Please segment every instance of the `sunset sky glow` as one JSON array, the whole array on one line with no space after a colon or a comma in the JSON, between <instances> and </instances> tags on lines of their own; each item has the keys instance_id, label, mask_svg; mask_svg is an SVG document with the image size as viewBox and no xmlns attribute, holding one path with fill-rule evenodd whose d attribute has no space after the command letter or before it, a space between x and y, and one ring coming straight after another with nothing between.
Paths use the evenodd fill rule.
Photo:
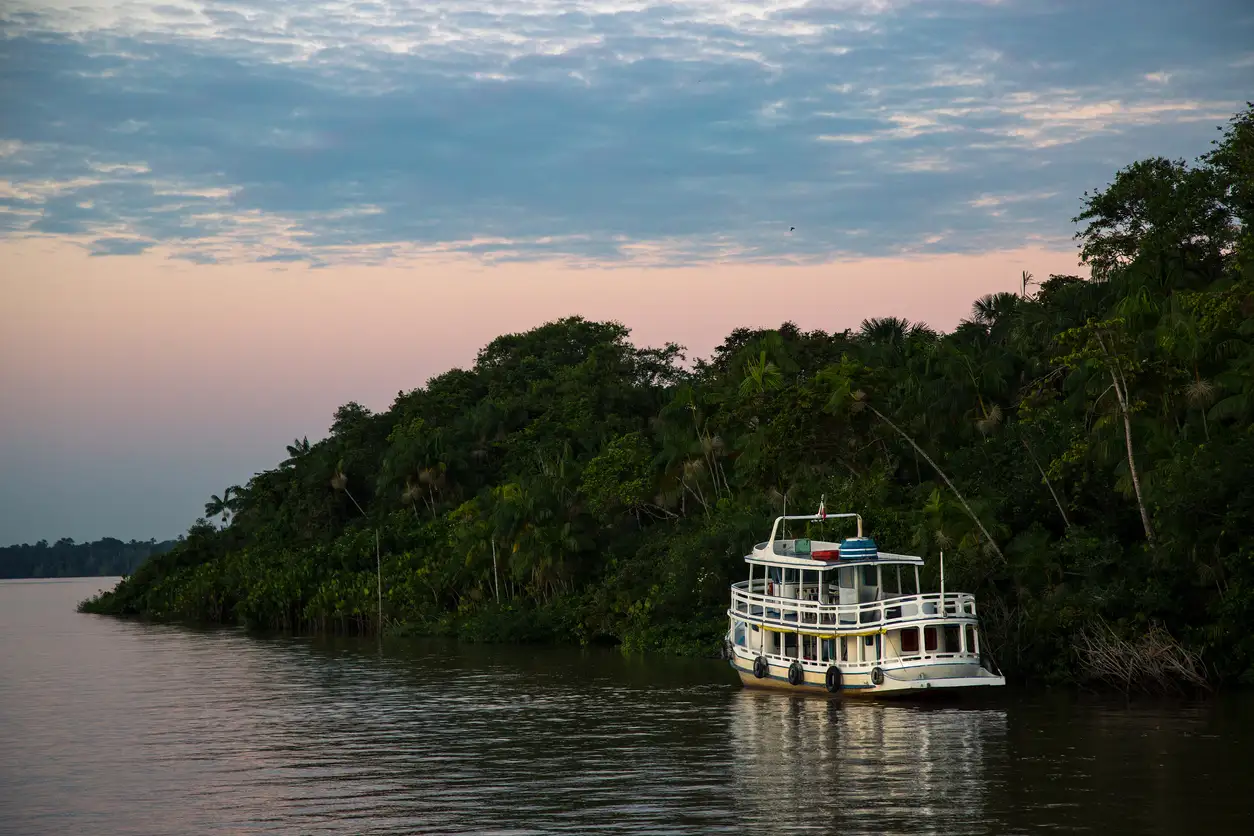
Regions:
<instances>
[{"instance_id":1,"label":"sunset sky glow","mask_svg":"<svg viewBox=\"0 0 1254 836\"><path fill-rule=\"evenodd\" d=\"M626 0L416 0L405 2L9 0L0 7L0 469L0 544L62 537L175 537L199 515L207 496L277 463L294 436L323 437L336 405L355 399L375 409L453 366L466 366L491 338L570 314L623 321L642 345L675 341L702 357L737 325L854 329L864 317L896 315L951 329L982 293L1018 289L1020 273L1078 273L1071 221L1084 191L1105 185L1119 168L1143 156L1197 157L1254 89L1254 7L1238 0L1071 2L1036 0L685 0L663 4Z\"/></svg>"}]
</instances>

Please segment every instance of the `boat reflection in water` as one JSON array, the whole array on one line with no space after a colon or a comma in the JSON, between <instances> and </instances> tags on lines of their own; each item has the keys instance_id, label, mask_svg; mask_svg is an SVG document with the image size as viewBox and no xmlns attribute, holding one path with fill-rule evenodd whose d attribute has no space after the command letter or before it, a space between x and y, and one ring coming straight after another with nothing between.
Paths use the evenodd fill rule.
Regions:
<instances>
[{"instance_id":1,"label":"boat reflection in water","mask_svg":"<svg viewBox=\"0 0 1254 836\"><path fill-rule=\"evenodd\" d=\"M921 705L813 699L745 688L731 700L729 722L732 771L737 804L744 824L767 828L770 833L819 832L840 834L902 832L960 832L985 819L993 785L1000 779L988 765L1004 761L1008 719L1005 710L951 705Z\"/></svg>"}]
</instances>

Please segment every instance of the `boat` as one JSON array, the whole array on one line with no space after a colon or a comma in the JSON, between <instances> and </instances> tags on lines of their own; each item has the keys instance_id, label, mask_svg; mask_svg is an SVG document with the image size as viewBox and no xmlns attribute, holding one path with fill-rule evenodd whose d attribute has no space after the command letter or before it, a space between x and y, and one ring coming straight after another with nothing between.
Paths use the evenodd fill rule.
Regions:
<instances>
[{"instance_id":1,"label":"boat","mask_svg":"<svg viewBox=\"0 0 1254 836\"><path fill-rule=\"evenodd\" d=\"M822 501L817 514L776 517L768 541L756 545L745 559L749 566L749 580L732 584L727 641L728 658L744 685L871 698L916 695L926 692L1005 685L1005 679L989 656L985 665L974 595L945 591L942 554L939 592L925 593L920 589L919 570L924 563L921 557L883 552L863 532L862 516L856 513L828 514ZM788 523L818 523L825 528L830 520L856 519L856 536L833 542L785 537Z\"/></svg>"}]
</instances>

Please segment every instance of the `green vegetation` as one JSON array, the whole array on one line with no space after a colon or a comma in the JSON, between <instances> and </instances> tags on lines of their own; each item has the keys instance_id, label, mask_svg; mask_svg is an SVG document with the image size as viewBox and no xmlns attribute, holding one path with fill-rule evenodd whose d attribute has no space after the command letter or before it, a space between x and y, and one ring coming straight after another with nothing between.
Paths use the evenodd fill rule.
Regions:
<instances>
[{"instance_id":1,"label":"green vegetation","mask_svg":"<svg viewBox=\"0 0 1254 836\"><path fill-rule=\"evenodd\" d=\"M124 542L113 538L105 538L89 543L77 543L71 538L62 538L52 545L42 540L33 545L27 544L0 547L0 579L120 576L130 574L150 556L167 552L175 545L174 541L157 542L153 540Z\"/></svg>"},{"instance_id":2,"label":"green vegetation","mask_svg":"<svg viewBox=\"0 0 1254 836\"><path fill-rule=\"evenodd\" d=\"M859 510L882 548L925 555L934 574L938 549L946 549L948 585L977 593L989 641L1006 673L1025 681L1063 682L1083 677L1077 637L1110 635L1132 647L1145 634L1200 655L1214 680L1254 682L1254 106L1233 119L1212 151L1193 165L1157 158L1120 170L1109 188L1085 197L1078 236L1092 280L1061 276L975 301L971 317L948 335L894 318L866 321L856 333L736 329L709 359L683 369L678 346L638 350L618 324L569 319L492 341L469 370L450 370L376 415L354 402L338 409L328 439L289 446L287 460L210 502L221 527L199 520L173 551L150 559L113 592L83 604L91 612L244 624L273 629L360 632L378 630L376 560L381 566L384 627L390 631L451 634L475 640L617 642L629 649L716 653L724 629L729 583L744 576L742 556L783 506Z\"/></svg>"}]
</instances>

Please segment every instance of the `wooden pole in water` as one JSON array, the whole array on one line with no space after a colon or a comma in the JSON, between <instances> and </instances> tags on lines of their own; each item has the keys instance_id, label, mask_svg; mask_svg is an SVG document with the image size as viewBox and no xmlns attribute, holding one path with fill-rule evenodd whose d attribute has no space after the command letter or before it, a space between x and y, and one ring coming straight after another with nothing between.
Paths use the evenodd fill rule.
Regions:
<instances>
[{"instance_id":1,"label":"wooden pole in water","mask_svg":"<svg viewBox=\"0 0 1254 836\"><path fill-rule=\"evenodd\" d=\"M381 555L379 541L379 533L377 525L374 530L376 550L377 584L378 604L378 631L381 638L383 628L382 586L381 583Z\"/></svg>"},{"instance_id":2,"label":"wooden pole in water","mask_svg":"<svg viewBox=\"0 0 1254 836\"><path fill-rule=\"evenodd\" d=\"M497 556L494 537L491 542L493 561L494 586L496 602L499 606L500 600L499 577L497 569Z\"/></svg>"},{"instance_id":3,"label":"wooden pole in water","mask_svg":"<svg viewBox=\"0 0 1254 836\"><path fill-rule=\"evenodd\" d=\"M377 589L378 599L378 633L380 640L383 627L382 593L381 578L381 556L378 525L373 525L376 549ZM369 521L369 517L348 489L348 481L342 470L342 462L330 482L333 489L344 491L362 515Z\"/></svg>"}]
</instances>

